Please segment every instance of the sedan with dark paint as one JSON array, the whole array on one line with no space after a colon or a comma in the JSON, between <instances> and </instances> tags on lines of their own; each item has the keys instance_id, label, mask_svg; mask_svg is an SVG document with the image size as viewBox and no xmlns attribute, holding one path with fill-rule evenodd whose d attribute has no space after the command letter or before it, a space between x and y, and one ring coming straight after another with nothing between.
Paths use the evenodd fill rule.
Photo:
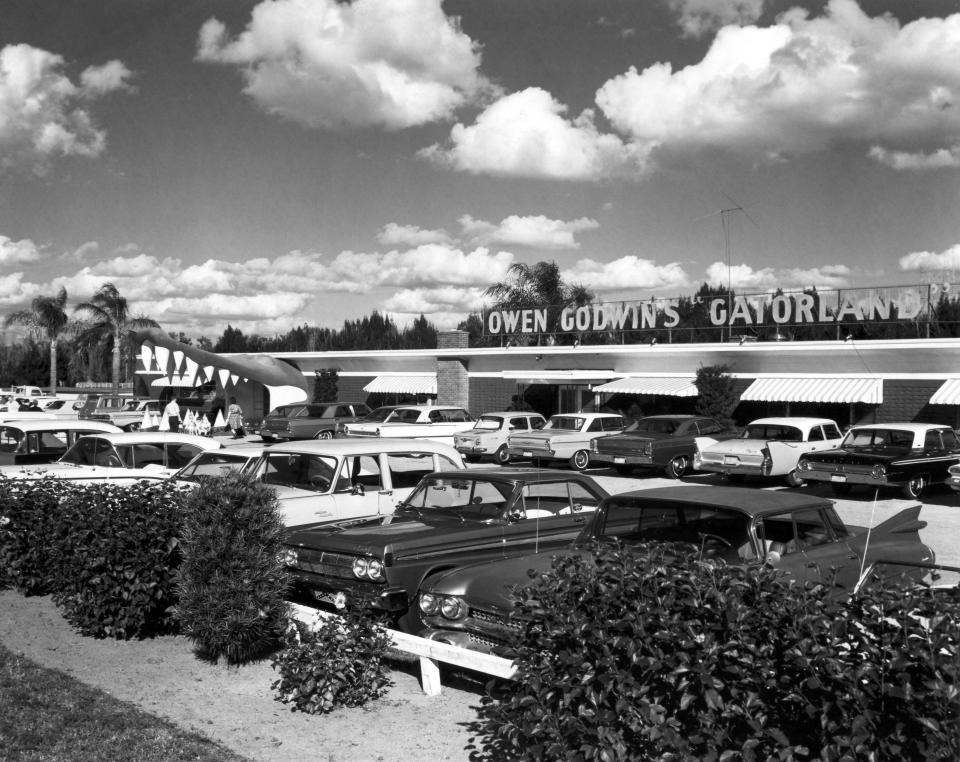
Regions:
<instances>
[{"instance_id":1,"label":"sedan with dark paint","mask_svg":"<svg viewBox=\"0 0 960 762\"><path fill-rule=\"evenodd\" d=\"M871 530L844 526L829 499L794 492L685 485L630 492L613 496L603 502L575 544L561 553L589 556L594 543L620 542L627 546L654 541L691 543L702 555L740 564L770 564L799 580L821 581L853 592L865 569L876 560L927 564L935 562L933 551L921 542L918 531L926 524L919 520L920 505L905 509ZM422 586L417 601L427 629L421 632L424 637L476 650L496 652L506 646L521 623L511 616L514 608L513 589L530 583L532 575L550 570L555 553L539 553L486 564L474 564L434 578ZM903 574L899 566L888 566L892 578Z\"/></svg>"},{"instance_id":2,"label":"sedan with dark paint","mask_svg":"<svg viewBox=\"0 0 960 762\"><path fill-rule=\"evenodd\" d=\"M406 613L419 587L436 574L470 563L501 559L510 556L565 547L581 532L588 518L608 493L589 477L568 471L522 468L497 468L438 472L427 475L391 515L356 521L343 521L298 528L285 539L287 565L295 586L293 596L298 602L339 606L355 601L398 617Z\"/></svg>"}]
</instances>

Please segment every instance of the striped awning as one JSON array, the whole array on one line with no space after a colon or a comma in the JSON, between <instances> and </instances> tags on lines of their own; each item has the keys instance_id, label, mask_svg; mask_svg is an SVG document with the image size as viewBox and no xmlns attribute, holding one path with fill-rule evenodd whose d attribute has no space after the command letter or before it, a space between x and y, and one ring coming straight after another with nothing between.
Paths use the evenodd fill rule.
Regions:
<instances>
[{"instance_id":1,"label":"striped awning","mask_svg":"<svg viewBox=\"0 0 960 762\"><path fill-rule=\"evenodd\" d=\"M929 404L948 405L960 405L960 378L947 379L930 398Z\"/></svg>"},{"instance_id":2,"label":"striped awning","mask_svg":"<svg viewBox=\"0 0 960 762\"><path fill-rule=\"evenodd\" d=\"M883 380L878 378L838 377L788 377L756 379L741 396L741 401L831 403L854 403L881 404L883 400Z\"/></svg>"},{"instance_id":3,"label":"striped awning","mask_svg":"<svg viewBox=\"0 0 960 762\"><path fill-rule=\"evenodd\" d=\"M644 395L657 395L687 397L693 397L699 394L693 377L671 377L634 376L620 378L591 388L595 393L622 393Z\"/></svg>"},{"instance_id":4,"label":"striped awning","mask_svg":"<svg viewBox=\"0 0 960 762\"><path fill-rule=\"evenodd\" d=\"M437 385L436 374L412 375L379 375L363 387L364 391L368 393L420 394L436 396L437 392Z\"/></svg>"}]
</instances>

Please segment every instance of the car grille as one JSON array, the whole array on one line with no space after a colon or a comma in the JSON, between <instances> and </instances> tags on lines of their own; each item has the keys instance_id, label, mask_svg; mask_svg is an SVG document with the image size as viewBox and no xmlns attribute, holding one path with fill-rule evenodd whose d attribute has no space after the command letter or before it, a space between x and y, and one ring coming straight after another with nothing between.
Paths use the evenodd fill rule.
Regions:
<instances>
[{"instance_id":1,"label":"car grille","mask_svg":"<svg viewBox=\"0 0 960 762\"><path fill-rule=\"evenodd\" d=\"M324 576L348 579L355 579L352 569L354 561L358 556L351 554L312 550L298 549L298 562L297 567L301 570Z\"/></svg>"}]
</instances>

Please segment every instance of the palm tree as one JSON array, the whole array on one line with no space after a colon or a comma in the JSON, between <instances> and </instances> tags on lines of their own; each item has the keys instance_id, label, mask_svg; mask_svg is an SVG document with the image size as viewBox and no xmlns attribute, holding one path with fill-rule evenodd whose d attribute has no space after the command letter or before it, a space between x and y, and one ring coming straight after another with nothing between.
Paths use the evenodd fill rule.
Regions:
<instances>
[{"instance_id":1,"label":"palm tree","mask_svg":"<svg viewBox=\"0 0 960 762\"><path fill-rule=\"evenodd\" d=\"M77 305L74 311L85 311L90 316L87 326L80 334L80 342L88 345L97 343L111 347L112 353L111 379L114 394L119 393L121 356L122 349L133 331L149 327L160 327L155 320L143 316L130 318L127 299L121 295L113 283L104 283L89 301Z\"/></svg>"},{"instance_id":2,"label":"palm tree","mask_svg":"<svg viewBox=\"0 0 960 762\"><path fill-rule=\"evenodd\" d=\"M16 312L7 315L4 322L6 326L17 324L25 326L32 332L48 340L50 348L50 394L55 396L57 384L57 351L58 339L67 329L70 323L65 307L67 299L66 289L62 286L56 296L38 296L32 300L31 309Z\"/></svg>"}]
</instances>

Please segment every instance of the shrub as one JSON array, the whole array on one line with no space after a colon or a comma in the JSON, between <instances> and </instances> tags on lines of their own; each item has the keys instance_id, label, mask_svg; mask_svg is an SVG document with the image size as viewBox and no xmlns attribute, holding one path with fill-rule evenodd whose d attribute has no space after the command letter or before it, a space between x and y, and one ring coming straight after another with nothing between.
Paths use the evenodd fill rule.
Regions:
<instances>
[{"instance_id":1,"label":"shrub","mask_svg":"<svg viewBox=\"0 0 960 762\"><path fill-rule=\"evenodd\" d=\"M143 481L131 486L103 483L77 486L49 480L60 501L56 516L58 531L50 535L49 572L52 579L54 602L61 608L66 619L82 633L96 637L131 638L170 632L177 628L170 609L174 601L173 575L180 558L177 538L182 518L181 491L168 483Z\"/></svg>"},{"instance_id":2,"label":"shrub","mask_svg":"<svg viewBox=\"0 0 960 762\"><path fill-rule=\"evenodd\" d=\"M50 536L58 527L58 508L63 485L54 479L23 480L0 477L0 587L5 582L26 595L43 595L52 591L51 577Z\"/></svg>"},{"instance_id":3,"label":"shrub","mask_svg":"<svg viewBox=\"0 0 960 762\"><path fill-rule=\"evenodd\" d=\"M362 607L354 607L345 611L343 616L320 617L314 630L299 622L292 622L285 640L285 647L271 663L281 676L271 687L279 693L277 700L293 704L293 709L313 714L326 713L339 706L356 707L380 697L391 684L388 667L382 662L391 641L374 614Z\"/></svg>"},{"instance_id":4,"label":"shrub","mask_svg":"<svg viewBox=\"0 0 960 762\"><path fill-rule=\"evenodd\" d=\"M631 552L620 549L597 549L595 558L559 557L551 570L521 592L518 613L527 623L517 648L518 677L510 684L491 683L491 694L482 701L477 728L482 749L490 756L526 759L624 759L715 760L887 758L955 759L960 748L958 621L960 599L929 599L879 587L850 601L837 598L829 588L791 584L773 570L694 560L696 554L668 546L650 546Z\"/></svg>"},{"instance_id":5,"label":"shrub","mask_svg":"<svg viewBox=\"0 0 960 762\"><path fill-rule=\"evenodd\" d=\"M284 600L289 581L281 557L284 528L274 489L235 472L227 476L202 479L186 500L182 542L183 561L177 579L178 604L175 610L183 631L194 643L198 654L214 661L223 656L230 663L240 663L263 655L279 646L288 617L288 607Z\"/></svg>"}]
</instances>

